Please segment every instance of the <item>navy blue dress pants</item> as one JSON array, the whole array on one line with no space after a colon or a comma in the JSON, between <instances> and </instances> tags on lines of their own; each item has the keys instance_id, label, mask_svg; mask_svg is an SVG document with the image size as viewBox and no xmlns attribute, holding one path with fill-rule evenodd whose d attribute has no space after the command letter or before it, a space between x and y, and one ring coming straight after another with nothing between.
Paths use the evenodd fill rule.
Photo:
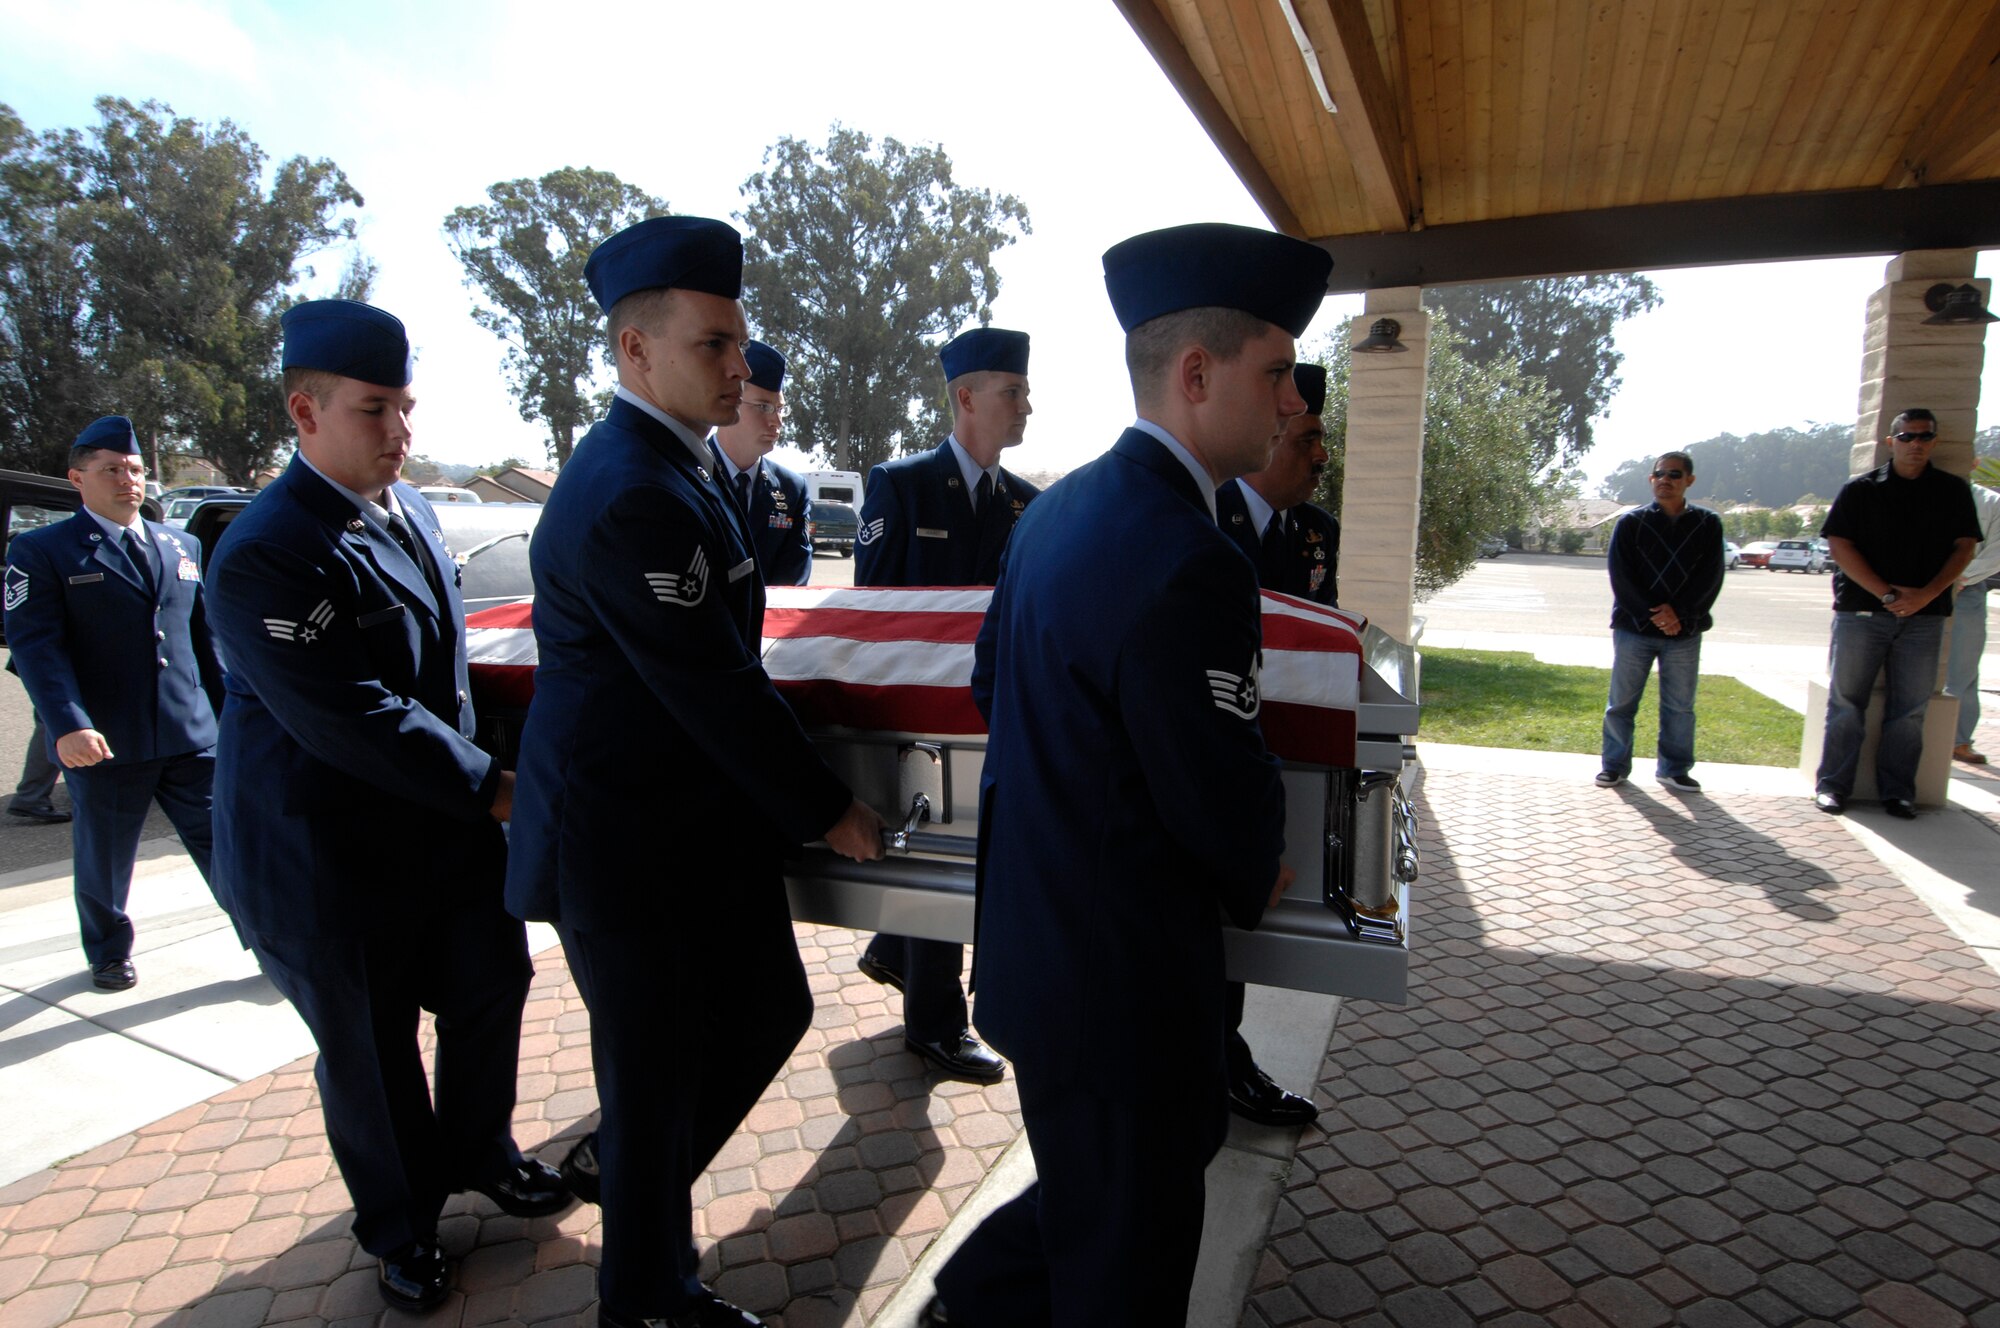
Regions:
<instances>
[{"instance_id":1,"label":"navy blue dress pants","mask_svg":"<svg viewBox=\"0 0 2000 1328\"><path fill-rule=\"evenodd\" d=\"M249 940L263 970L297 1010L320 1048L315 1070L330 1146L357 1211L353 1231L362 1249L379 1257L435 1235L440 1209L448 1195L517 1164L522 1159L512 1137L522 1011L532 973L523 924L501 908L497 886L491 903L378 920L361 935L307 936L254 933ZM435 1091L418 1045L420 1011L436 1015Z\"/></svg>"},{"instance_id":2,"label":"navy blue dress pants","mask_svg":"<svg viewBox=\"0 0 2000 1328\"><path fill-rule=\"evenodd\" d=\"M715 883L679 886L675 922L588 931L558 923L567 960L590 1014L593 1063L601 1110L596 1140L604 1228L598 1290L602 1304L636 1317L667 1317L703 1297L692 1234L691 1188L789 1059L811 1021L813 1006L780 877L774 869Z\"/></svg>"},{"instance_id":3,"label":"navy blue dress pants","mask_svg":"<svg viewBox=\"0 0 2000 1328\"><path fill-rule=\"evenodd\" d=\"M904 1009L906 1034L912 1039L955 1047L957 1038L968 1028L968 1012L961 981L965 950L962 944L878 933L867 947L868 956L901 975L904 981Z\"/></svg>"},{"instance_id":4,"label":"navy blue dress pants","mask_svg":"<svg viewBox=\"0 0 2000 1328\"><path fill-rule=\"evenodd\" d=\"M197 752L146 761L96 765L65 770L73 808L73 876L83 950L91 967L132 957L134 930L126 909L143 822L155 802L166 814L204 880L209 878L212 844L213 748Z\"/></svg>"}]
</instances>

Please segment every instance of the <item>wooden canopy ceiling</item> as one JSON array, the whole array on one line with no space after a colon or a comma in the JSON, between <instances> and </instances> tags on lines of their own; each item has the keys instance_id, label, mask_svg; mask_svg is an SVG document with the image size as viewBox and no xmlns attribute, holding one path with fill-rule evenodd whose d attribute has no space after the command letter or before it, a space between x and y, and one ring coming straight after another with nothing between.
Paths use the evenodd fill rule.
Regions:
<instances>
[{"instance_id":1,"label":"wooden canopy ceiling","mask_svg":"<svg viewBox=\"0 0 2000 1328\"><path fill-rule=\"evenodd\" d=\"M1114 0L1276 228L1326 245L1336 256L1336 289L1769 258L2000 245L2000 0Z\"/></svg>"}]
</instances>

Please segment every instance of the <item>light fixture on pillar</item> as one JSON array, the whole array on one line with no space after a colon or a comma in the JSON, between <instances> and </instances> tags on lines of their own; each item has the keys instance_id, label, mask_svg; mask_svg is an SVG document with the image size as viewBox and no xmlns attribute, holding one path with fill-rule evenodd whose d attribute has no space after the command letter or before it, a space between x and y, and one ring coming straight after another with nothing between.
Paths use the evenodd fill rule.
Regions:
<instances>
[{"instance_id":1,"label":"light fixture on pillar","mask_svg":"<svg viewBox=\"0 0 2000 1328\"><path fill-rule=\"evenodd\" d=\"M2000 320L1986 310L1980 290L1971 284L1954 285L1948 282L1940 282L1929 288L1925 295L1925 306L1933 311L1932 316L1924 320L1924 325L1966 325L1992 323Z\"/></svg>"},{"instance_id":2,"label":"light fixture on pillar","mask_svg":"<svg viewBox=\"0 0 2000 1328\"><path fill-rule=\"evenodd\" d=\"M1355 354L1377 354L1406 352L1409 348L1399 340L1401 329L1400 323L1392 318L1381 318L1372 323L1368 337L1351 348Z\"/></svg>"}]
</instances>

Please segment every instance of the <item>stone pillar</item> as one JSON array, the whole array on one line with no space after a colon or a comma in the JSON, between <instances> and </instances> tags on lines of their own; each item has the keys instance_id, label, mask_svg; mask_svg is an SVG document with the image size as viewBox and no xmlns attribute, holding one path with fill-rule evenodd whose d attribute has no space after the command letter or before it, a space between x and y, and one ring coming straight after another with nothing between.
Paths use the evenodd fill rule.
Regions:
<instances>
[{"instance_id":1,"label":"stone pillar","mask_svg":"<svg viewBox=\"0 0 2000 1328\"><path fill-rule=\"evenodd\" d=\"M1972 284L1990 299L1990 280L1973 278L1978 250L1910 251L1887 264L1884 286L1870 296L1867 308L1857 426L1849 473L1861 475L1890 459L1884 440L1898 411L1923 406L1936 413L1940 438L1932 456L1933 465L1963 477L1970 473L1984 359L1985 324L1924 326L1932 312L1924 303L1925 294L1935 283Z\"/></svg>"},{"instance_id":2,"label":"stone pillar","mask_svg":"<svg viewBox=\"0 0 2000 1328\"><path fill-rule=\"evenodd\" d=\"M1990 299L1990 281L1973 277L1977 253L1974 249L1905 252L1887 264L1884 286L1870 296L1867 307L1857 425L1850 460L1850 474L1861 474L1888 462L1891 450L1884 442L1899 411L1922 406L1935 413L1940 439L1932 454L1932 465L1963 477L1970 473L1984 359L1985 324L1925 326L1931 314L1924 295L1935 283L1972 284ZM1948 787L1957 700L1942 694L1943 671L1949 656L1949 622L1940 654L1939 673L1925 719L1923 752L1917 778L1917 802L1926 805L1943 805ZM1824 737L1825 687L1815 680L1810 686L1800 767L1810 778L1816 770ZM1860 800L1875 799L1874 764L1882 701L1879 683L1870 712L1854 794Z\"/></svg>"},{"instance_id":3,"label":"stone pillar","mask_svg":"<svg viewBox=\"0 0 2000 1328\"><path fill-rule=\"evenodd\" d=\"M1408 353L1354 355L1350 374L1345 463L1340 519L1342 528L1339 576L1341 606L1361 612L1391 637L1410 643L1413 629L1417 532L1420 510L1425 418L1425 386L1429 317L1420 306L1420 287L1403 287L1368 291L1358 335L1377 318L1397 319Z\"/></svg>"}]
</instances>

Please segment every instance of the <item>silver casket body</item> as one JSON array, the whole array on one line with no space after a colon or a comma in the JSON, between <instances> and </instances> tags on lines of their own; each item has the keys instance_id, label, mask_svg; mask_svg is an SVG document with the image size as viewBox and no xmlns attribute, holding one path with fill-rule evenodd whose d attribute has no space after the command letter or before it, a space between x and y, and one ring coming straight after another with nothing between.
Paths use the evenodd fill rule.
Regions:
<instances>
[{"instance_id":1,"label":"silver casket body","mask_svg":"<svg viewBox=\"0 0 2000 1328\"><path fill-rule=\"evenodd\" d=\"M1410 889L1418 869L1411 791L1415 773L1413 740L1419 721L1416 654L1372 627L1366 632L1358 714L1357 769L1287 763L1283 772L1287 812L1285 860L1296 882L1253 932L1222 923L1229 977L1250 983L1390 1002L1405 1000L1410 936ZM815 845L787 865L786 880L796 920L969 944L973 939L977 814L985 738L825 728L812 733L817 749L864 803L903 815L883 860L857 864Z\"/></svg>"}]
</instances>

